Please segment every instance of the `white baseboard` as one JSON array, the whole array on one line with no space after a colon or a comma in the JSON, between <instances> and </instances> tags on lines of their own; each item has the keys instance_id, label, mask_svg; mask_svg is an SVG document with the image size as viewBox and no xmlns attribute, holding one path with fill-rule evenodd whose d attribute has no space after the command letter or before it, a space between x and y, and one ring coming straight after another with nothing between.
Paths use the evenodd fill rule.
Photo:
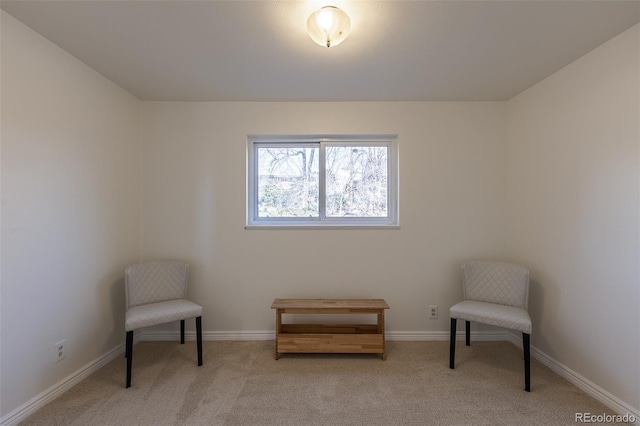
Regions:
<instances>
[{"instance_id":1,"label":"white baseboard","mask_svg":"<svg viewBox=\"0 0 640 426\"><path fill-rule=\"evenodd\" d=\"M124 353L124 345L120 345L101 357L93 361L66 378L49 388L5 416L0 421L0 426L12 426L16 425L45 405L52 401L76 384ZM531 356L556 373L619 414L629 414L634 416L636 420L635 424L640 426L640 410L630 406L613 395L559 362L533 346L531 346ZM274 340L275 331L231 331L203 332L203 341L226 341L235 340L239 341ZM449 339L449 331L391 331L386 333L387 341L445 341ZM520 348L522 343L520 338L509 331L496 331L471 332L474 341L508 341ZM168 341L179 340L179 332L143 332L135 335L135 341ZM195 340L195 332L185 332L185 340ZM458 331L456 340L464 340L464 332Z\"/></svg>"},{"instance_id":2,"label":"white baseboard","mask_svg":"<svg viewBox=\"0 0 640 426\"><path fill-rule=\"evenodd\" d=\"M122 344L86 365L69 376L49 388L30 400L26 403L4 416L0 421L0 426L13 426L25 420L32 414L61 395L75 385L118 357L123 356L124 350L124 344Z\"/></svg>"},{"instance_id":3,"label":"white baseboard","mask_svg":"<svg viewBox=\"0 0 640 426\"><path fill-rule=\"evenodd\" d=\"M203 341L250 341L271 340L275 339L275 331L203 331L202 335ZM140 341L176 341L180 339L180 331L143 331L139 334ZM185 340L196 340L196 336L195 331L185 331Z\"/></svg>"},{"instance_id":4,"label":"white baseboard","mask_svg":"<svg viewBox=\"0 0 640 426\"><path fill-rule=\"evenodd\" d=\"M209 332L203 331L203 341L248 341L275 340L275 331L271 330L265 331L223 331ZM390 331L385 334L386 340L391 341L445 341L449 339L449 332L437 331ZM180 336L179 331L142 331L139 336L139 341L174 341L179 340ZM506 331L480 331L471 333L475 341L511 341L510 334ZM194 331L187 331L185 334L185 340L195 340L196 336ZM457 340L464 340L464 332L457 332Z\"/></svg>"}]
</instances>

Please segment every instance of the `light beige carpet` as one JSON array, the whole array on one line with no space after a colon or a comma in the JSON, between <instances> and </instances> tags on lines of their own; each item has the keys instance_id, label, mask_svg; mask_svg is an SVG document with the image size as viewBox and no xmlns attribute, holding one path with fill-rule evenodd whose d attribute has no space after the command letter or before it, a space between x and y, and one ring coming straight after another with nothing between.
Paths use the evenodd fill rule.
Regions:
<instances>
[{"instance_id":1,"label":"light beige carpet","mask_svg":"<svg viewBox=\"0 0 640 426\"><path fill-rule=\"evenodd\" d=\"M266 341L204 341L204 365L197 368L195 341L181 345L176 342L141 342L134 348L132 388L125 389L125 357L115 360L27 419L23 425L342 425L574 425L574 413L614 413L603 405L538 362L531 360L531 393L524 392L523 364L521 351L509 342L472 342L471 348L458 341L455 370L448 369L448 342L387 342L388 349L386 362L374 355L284 355L276 362L273 357L273 343Z\"/></svg>"}]
</instances>

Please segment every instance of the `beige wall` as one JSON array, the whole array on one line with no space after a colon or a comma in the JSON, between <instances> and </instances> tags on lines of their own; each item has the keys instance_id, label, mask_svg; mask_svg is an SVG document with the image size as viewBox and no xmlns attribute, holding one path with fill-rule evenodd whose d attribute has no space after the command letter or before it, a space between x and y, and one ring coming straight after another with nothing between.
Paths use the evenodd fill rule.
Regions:
<instances>
[{"instance_id":1,"label":"beige wall","mask_svg":"<svg viewBox=\"0 0 640 426\"><path fill-rule=\"evenodd\" d=\"M2 141L2 218L1 395L1 412L3 416L122 343L124 335L124 300L121 278L124 265L137 259L139 235L138 118L139 101L2 11L1 31ZM67 358L54 364L54 343L66 338Z\"/></svg>"},{"instance_id":2,"label":"beige wall","mask_svg":"<svg viewBox=\"0 0 640 426\"><path fill-rule=\"evenodd\" d=\"M141 130L144 154L142 188L142 258L180 258L193 265L190 295L204 306L206 331L270 331L275 327L271 303L275 297L382 297L391 305L386 324L389 331L439 331L448 330L448 307L461 297L458 266L463 260L481 257L498 258L504 251L504 103L170 103L142 102ZM248 134L316 134L321 133L398 133L400 165L400 230L245 230L245 164ZM440 305L441 313L439 320L427 320L426 304Z\"/></svg>"},{"instance_id":3,"label":"beige wall","mask_svg":"<svg viewBox=\"0 0 640 426\"><path fill-rule=\"evenodd\" d=\"M640 201L640 149L640 78L639 53L640 27L636 26L511 100L508 104L507 170L507 253L531 267L532 280L530 308L534 325L532 344L540 350L635 408L640 409Z\"/></svg>"}]
</instances>

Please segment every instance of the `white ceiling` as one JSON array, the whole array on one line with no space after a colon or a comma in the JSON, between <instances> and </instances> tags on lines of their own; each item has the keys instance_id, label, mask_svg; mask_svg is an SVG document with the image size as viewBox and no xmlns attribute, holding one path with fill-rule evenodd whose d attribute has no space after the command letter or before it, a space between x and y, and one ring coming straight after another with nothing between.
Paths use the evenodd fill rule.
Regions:
<instances>
[{"instance_id":1,"label":"white ceiling","mask_svg":"<svg viewBox=\"0 0 640 426\"><path fill-rule=\"evenodd\" d=\"M1 0L1 8L142 100L191 101L500 101L509 99L640 21L640 1L585 0L543 1L539 0L351 1L338 0L252 1L150 1L57 1ZM352 17L352 34L340 45L329 49L316 45L306 33L306 19L313 11L327 4L337 5Z\"/></svg>"}]
</instances>

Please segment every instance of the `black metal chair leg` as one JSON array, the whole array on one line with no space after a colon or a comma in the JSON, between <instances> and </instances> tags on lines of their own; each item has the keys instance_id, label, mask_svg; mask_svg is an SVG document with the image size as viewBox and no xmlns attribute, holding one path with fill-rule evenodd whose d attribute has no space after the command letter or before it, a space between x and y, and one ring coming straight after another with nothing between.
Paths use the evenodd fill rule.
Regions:
<instances>
[{"instance_id":1,"label":"black metal chair leg","mask_svg":"<svg viewBox=\"0 0 640 426\"><path fill-rule=\"evenodd\" d=\"M470 321L465 321L465 326L466 342L466 346L470 346Z\"/></svg>"},{"instance_id":2,"label":"black metal chair leg","mask_svg":"<svg viewBox=\"0 0 640 426\"><path fill-rule=\"evenodd\" d=\"M196 318L196 324L197 344L198 366L202 366L202 320L200 316Z\"/></svg>"},{"instance_id":3,"label":"black metal chair leg","mask_svg":"<svg viewBox=\"0 0 640 426\"><path fill-rule=\"evenodd\" d=\"M181 336L180 343L183 344L185 343L185 320L181 320L180 323L180 330Z\"/></svg>"},{"instance_id":4,"label":"black metal chair leg","mask_svg":"<svg viewBox=\"0 0 640 426\"><path fill-rule=\"evenodd\" d=\"M454 369L455 349L456 330L457 324L457 319L455 318L451 318L450 327L450 369Z\"/></svg>"},{"instance_id":5,"label":"black metal chair leg","mask_svg":"<svg viewBox=\"0 0 640 426\"><path fill-rule=\"evenodd\" d=\"M530 335L526 333L523 333L523 346L524 356L525 378L525 390L530 393Z\"/></svg>"},{"instance_id":6,"label":"black metal chair leg","mask_svg":"<svg viewBox=\"0 0 640 426\"><path fill-rule=\"evenodd\" d=\"M126 388L129 388L131 386L132 366L133 330L126 333L125 355L127 360L126 373Z\"/></svg>"}]
</instances>

